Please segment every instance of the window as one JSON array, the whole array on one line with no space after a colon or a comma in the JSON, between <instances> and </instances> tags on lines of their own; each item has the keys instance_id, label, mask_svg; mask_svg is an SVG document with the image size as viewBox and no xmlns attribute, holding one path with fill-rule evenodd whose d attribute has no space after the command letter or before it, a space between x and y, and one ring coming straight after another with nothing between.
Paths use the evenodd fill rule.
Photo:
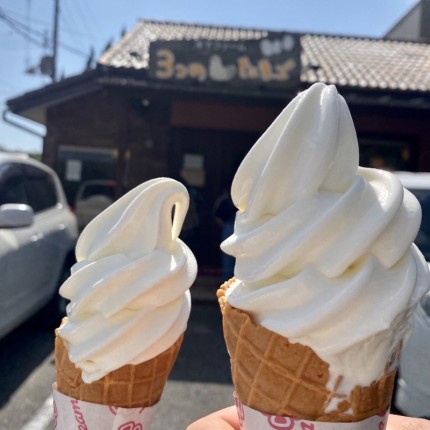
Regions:
<instances>
[{"instance_id":1,"label":"window","mask_svg":"<svg viewBox=\"0 0 430 430\"><path fill-rule=\"evenodd\" d=\"M28 204L24 184L24 176L21 165L16 163L9 163L0 165L0 205L10 203L19 203Z\"/></svg>"},{"instance_id":2,"label":"window","mask_svg":"<svg viewBox=\"0 0 430 430\"><path fill-rule=\"evenodd\" d=\"M416 155L414 152L414 146L411 141L398 139L392 136L382 137L371 137L373 136L363 137L359 136L360 156L360 166L366 167L370 167L395 171L398 170L413 170L416 163Z\"/></svg>"},{"instance_id":3,"label":"window","mask_svg":"<svg viewBox=\"0 0 430 430\"><path fill-rule=\"evenodd\" d=\"M105 185L99 184L88 184L84 189L82 193L82 199L86 199L95 195L102 195L107 197L113 200L114 198L114 186Z\"/></svg>"},{"instance_id":4,"label":"window","mask_svg":"<svg viewBox=\"0 0 430 430\"><path fill-rule=\"evenodd\" d=\"M26 164L23 168L25 173L26 179L25 185L28 197L28 203L33 209L35 213L37 213L55 206L57 203L57 197L55 184L52 176L48 173L38 168Z\"/></svg>"}]
</instances>

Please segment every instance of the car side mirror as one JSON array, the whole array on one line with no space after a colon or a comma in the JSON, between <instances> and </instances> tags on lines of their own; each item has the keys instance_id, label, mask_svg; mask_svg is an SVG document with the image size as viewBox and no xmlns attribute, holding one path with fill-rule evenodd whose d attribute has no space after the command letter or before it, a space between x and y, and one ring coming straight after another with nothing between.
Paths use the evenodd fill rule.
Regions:
<instances>
[{"instance_id":1,"label":"car side mirror","mask_svg":"<svg viewBox=\"0 0 430 430\"><path fill-rule=\"evenodd\" d=\"M33 223L34 219L34 214L33 209L29 206L25 204L5 204L0 206L0 228L13 228L28 227Z\"/></svg>"}]
</instances>

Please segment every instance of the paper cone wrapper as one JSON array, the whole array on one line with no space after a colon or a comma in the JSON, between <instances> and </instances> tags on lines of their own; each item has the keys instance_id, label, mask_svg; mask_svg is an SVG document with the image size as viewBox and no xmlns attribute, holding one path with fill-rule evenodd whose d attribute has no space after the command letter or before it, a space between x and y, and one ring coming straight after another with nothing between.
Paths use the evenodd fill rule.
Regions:
<instances>
[{"instance_id":1,"label":"paper cone wrapper","mask_svg":"<svg viewBox=\"0 0 430 430\"><path fill-rule=\"evenodd\" d=\"M334 391L330 391L327 387L329 379L329 364L323 360L309 347L296 343L290 343L288 339L255 324L249 314L230 305L226 301L225 292L234 280L230 280L221 286L217 293L223 316L223 326L225 342L230 356L232 377L236 395L243 405L266 414L283 417L295 417L303 420L331 422L357 422L376 416L389 410L396 371L395 366L387 365L386 370L380 379L365 387L356 386L348 396L335 390L341 382L340 377L334 386Z\"/></svg>"},{"instance_id":2,"label":"paper cone wrapper","mask_svg":"<svg viewBox=\"0 0 430 430\"><path fill-rule=\"evenodd\" d=\"M155 405L160 400L165 384L175 362L183 340L183 335L168 349L152 359L137 365L126 365L110 373L104 377L88 385L82 380L81 371L70 361L66 345L62 338L58 334L58 328L56 332L55 345L56 390L69 397L87 402L114 407L126 408L147 407Z\"/></svg>"},{"instance_id":3,"label":"paper cone wrapper","mask_svg":"<svg viewBox=\"0 0 430 430\"><path fill-rule=\"evenodd\" d=\"M386 429L389 412L382 413L358 422L331 422L311 421L302 419L265 414L250 408L242 404L239 399L235 398L236 406L241 430L331 430L382 430Z\"/></svg>"},{"instance_id":4,"label":"paper cone wrapper","mask_svg":"<svg viewBox=\"0 0 430 430\"><path fill-rule=\"evenodd\" d=\"M124 430L149 430L156 410L156 405L150 407L128 408L123 408L97 404L71 398L57 391L54 384L53 396L54 402L54 409L53 426L54 430Z\"/></svg>"}]
</instances>

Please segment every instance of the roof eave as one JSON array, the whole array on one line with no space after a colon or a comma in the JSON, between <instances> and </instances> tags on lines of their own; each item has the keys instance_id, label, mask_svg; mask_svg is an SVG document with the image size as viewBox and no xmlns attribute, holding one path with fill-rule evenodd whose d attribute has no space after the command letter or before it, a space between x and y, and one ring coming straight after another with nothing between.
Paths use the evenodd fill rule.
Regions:
<instances>
[{"instance_id":1,"label":"roof eave","mask_svg":"<svg viewBox=\"0 0 430 430\"><path fill-rule=\"evenodd\" d=\"M26 93L17 97L7 100L6 103L8 110L13 113L42 124L46 124L46 112L47 108L58 104L81 96L86 95L98 90L100 86L97 81L97 78L100 74L98 68L90 71L80 74Z\"/></svg>"},{"instance_id":2,"label":"roof eave","mask_svg":"<svg viewBox=\"0 0 430 430\"><path fill-rule=\"evenodd\" d=\"M7 106L9 111L15 114L42 124L46 125L46 112L49 107L99 91L104 87L137 87L179 92L203 92L207 94L220 94L219 88L212 90L197 85L183 86L158 82L148 79L148 69L120 68L98 64L96 69L66 79L29 92L15 98L7 100ZM343 89L352 104L389 105L399 107L406 107L420 109L430 109L430 98L428 92L404 90L389 88L364 88L336 83L338 87ZM278 92L266 91L260 88L255 91L225 90L220 92L226 94L249 97L270 98L284 99L290 97L292 92L301 91L314 82L302 78L298 87L294 89L286 89ZM413 98L417 103L409 103Z\"/></svg>"}]
</instances>

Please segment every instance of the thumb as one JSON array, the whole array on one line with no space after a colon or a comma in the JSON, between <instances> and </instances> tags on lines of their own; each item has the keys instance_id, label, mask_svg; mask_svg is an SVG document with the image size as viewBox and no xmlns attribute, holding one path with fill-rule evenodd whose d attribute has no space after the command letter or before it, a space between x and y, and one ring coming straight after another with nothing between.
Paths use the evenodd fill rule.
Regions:
<instances>
[{"instance_id":1,"label":"thumb","mask_svg":"<svg viewBox=\"0 0 430 430\"><path fill-rule=\"evenodd\" d=\"M186 430L240 430L240 427L235 406L232 406L213 413L196 421L189 426L188 426Z\"/></svg>"}]
</instances>

